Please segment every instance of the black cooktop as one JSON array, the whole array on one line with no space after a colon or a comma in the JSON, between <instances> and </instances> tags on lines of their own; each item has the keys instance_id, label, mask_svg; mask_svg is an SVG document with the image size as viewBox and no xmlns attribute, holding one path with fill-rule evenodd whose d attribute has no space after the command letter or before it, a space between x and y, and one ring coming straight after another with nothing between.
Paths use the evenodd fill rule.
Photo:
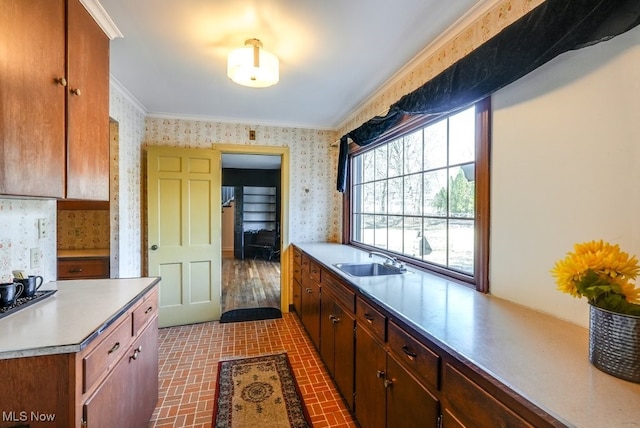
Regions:
<instances>
[{"instance_id":1,"label":"black cooktop","mask_svg":"<svg viewBox=\"0 0 640 428\"><path fill-rule=\"evenodd\" d=\"M27 297L21 297L17 298L14 304L9 306L0 306L0 319L11 314L16 312L42 300L54 294L58 290L46 290L44 291L37 291L33 296Z\"/></svg>"}]
</instances>

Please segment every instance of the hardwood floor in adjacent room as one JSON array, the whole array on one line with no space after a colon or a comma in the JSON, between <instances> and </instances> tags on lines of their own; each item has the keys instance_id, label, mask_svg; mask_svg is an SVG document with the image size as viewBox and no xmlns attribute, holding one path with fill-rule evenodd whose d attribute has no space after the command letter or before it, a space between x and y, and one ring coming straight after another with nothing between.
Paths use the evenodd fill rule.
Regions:
<instances>
[{"instance_id":1,"label":"hardwood floor in adjacent room","mask_svg":"<svg viewBox=\"0 0 640 428\"><path fill-rule=\"evenodd\" d=\"M280 262L260 259L249 259L241 260L226 256L222 260L222 312L237 309L246 308L269 307L280 308Z\"/></svg>"}]
</instances>

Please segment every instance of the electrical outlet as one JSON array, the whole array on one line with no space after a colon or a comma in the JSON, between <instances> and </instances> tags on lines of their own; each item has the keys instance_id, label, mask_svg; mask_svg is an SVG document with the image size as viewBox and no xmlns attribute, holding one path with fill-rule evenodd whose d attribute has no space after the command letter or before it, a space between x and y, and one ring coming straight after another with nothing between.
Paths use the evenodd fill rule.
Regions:
<instances>
[{"instance_id":1,"label":"electrical outlet","mask_svg":"<svg viewBox=\"0 0 640 428\"><path fill-rule=\"evenodd\" d=\"M48 235L48 226L45 218L42 218L38 219L38 235L40 239L46 238Z\"/></svg>"},{"instance_id":2,"label":"electrical outlet","mask_svg":"<svg viewBox=\"0 0 640 428\"><path fill-rule=\"evenodd\" d=\"M32 269L40 267L42 262L42 250L39 248L31 248L30 251L30 268Z\"/></svg>"}]
</instances>

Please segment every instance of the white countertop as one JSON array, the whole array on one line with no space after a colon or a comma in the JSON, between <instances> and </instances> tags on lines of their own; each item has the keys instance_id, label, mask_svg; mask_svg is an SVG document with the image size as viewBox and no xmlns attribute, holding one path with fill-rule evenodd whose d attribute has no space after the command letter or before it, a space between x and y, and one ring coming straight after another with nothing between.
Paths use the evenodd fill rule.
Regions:
<instances>
[{"instance_id":1,"label":"white countertop","mask_svg":"<svg viewBox=\"0 0 640 428\"><path fill-rule=\"evenodd\" d=\"M160 278L131 278L124 279L73 280L50 282L43 285L39 291L57 289L56 293L28 307L0 319L0 359L75 352L80 351L86 344L88 339L100 333L116 318L150 288L158 282Z\"/></svg>"},{"instance_id":2,"label":"white countertop","mask_svg":"<svg viewBox=\"0 0 640 428\"><path fill-rule=\"evenodd\" d=\"M297 246L405 323L461 359L480 368L566 425L583 428L620 427L640 427L640 384L618 379L599 370L590 364L588 357L588 330L516 304L481 293L452 281L409 268L410 274L372 277L352 277L333 267L334 263L364 263L372 261L366 252L345 245L325 243L296 243Z\"/></svg>"}]
</instances>

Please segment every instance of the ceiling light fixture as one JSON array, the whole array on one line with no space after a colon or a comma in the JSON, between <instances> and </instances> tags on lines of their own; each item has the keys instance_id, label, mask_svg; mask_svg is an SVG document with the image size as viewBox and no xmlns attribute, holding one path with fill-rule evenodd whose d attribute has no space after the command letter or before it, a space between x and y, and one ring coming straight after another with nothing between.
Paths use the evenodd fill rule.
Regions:
<instances>
[{"instance_id":1,"label":"ceiling light fixture","mask_svg":"<svg viewBox=\"0 0 640 428\"><path fill-rule=\"evenodd\" d=\"M244 86L260 88L272 86L279 81L279 61L276 56L262 49L262 43L256 38L245 40L245 47L234 50L228 55L227 72L228 77L235 82Z\"/></svg>"}]
</instances>

